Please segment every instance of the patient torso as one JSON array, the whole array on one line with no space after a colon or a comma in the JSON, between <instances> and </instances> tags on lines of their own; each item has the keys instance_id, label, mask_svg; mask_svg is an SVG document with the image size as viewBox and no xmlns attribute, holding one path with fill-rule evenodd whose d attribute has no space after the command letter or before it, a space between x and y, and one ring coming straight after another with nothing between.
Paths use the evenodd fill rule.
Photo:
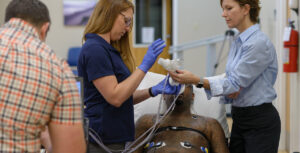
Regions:
<instances>
[{"instance_id":1,"label":"patient torso","mask_svg":"<svg viewBox=\"0 0 300 153\"><path fill-rule=\"evenodd\" d=\"M154 152L159 153L165 153L169 152L174 153L206 153L202 150L208 150L210 145L209 138L208 139L209 134L206 129L207 125L207 118L198 116L196 115L187 117L187 116L182 117L178 116L168 116L161 122L159 132L156 132L149 144L149 147L145 151L148 153ZM153 117L153 123L155 118Z\"/></svg>"}]
</instances>

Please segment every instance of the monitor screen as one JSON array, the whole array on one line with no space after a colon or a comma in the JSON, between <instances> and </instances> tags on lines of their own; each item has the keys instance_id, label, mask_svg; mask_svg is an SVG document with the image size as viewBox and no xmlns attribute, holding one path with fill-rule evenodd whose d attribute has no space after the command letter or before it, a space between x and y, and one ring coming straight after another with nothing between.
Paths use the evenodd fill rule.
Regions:
<instances>
[{"instance_id":1,"label":"monitor screen","mask_svg":"<svg viewBox=\"0 0 300 153\"><path fill-rule=\"evenodd\" d=\"M80 93L82 108L82 113L83 125L86 142L88 143L88 132L89 122L88 118L85 118L84 115L84 101L83 103L84 98L84 94L83 79L82 77L74 77L76 78L76 82L78 89L79 95Z\"/></svg>"},{"instance_id":2,"label":"monitor screen","mask_svg":"<svg viewBox=\"0 0 300 153\"><path fill-rule=\"evenodd\" d=\"M76 82L78 89L79 94L81 98L83 104L83 94L84 96L83 89L83 78L81 77L76 77Z\"/></svg>"}]
</instances>

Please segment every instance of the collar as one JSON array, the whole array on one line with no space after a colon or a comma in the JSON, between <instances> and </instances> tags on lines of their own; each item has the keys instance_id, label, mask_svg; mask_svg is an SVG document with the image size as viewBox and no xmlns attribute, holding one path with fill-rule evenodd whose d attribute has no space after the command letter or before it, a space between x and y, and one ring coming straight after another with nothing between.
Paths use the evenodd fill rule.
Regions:
<instances>
[{"instance_id":1,"label":"collar","mask_svg":"<svg viewBox=\"0 0 300 153\"><path fill-rule=\"evenodd\" d=\"M259 30L259 25L257 24L255 24L251 26L239 35L238 37L241 41L243 43L254 33Z\"/></svg>"},{"instance_id":2,"label":"collar","mask_svg":"<svg viewBox=\"0 0 300 153\"><path fill-rule=\"evenodd\" d=\"M33 36L34 37L39 38L39 37L38 33L36 29L33 25L26 21L19 18L11 18L4 26L7 28L15 28L24 32L28 34Z\"/></svg>"}]
</instances>

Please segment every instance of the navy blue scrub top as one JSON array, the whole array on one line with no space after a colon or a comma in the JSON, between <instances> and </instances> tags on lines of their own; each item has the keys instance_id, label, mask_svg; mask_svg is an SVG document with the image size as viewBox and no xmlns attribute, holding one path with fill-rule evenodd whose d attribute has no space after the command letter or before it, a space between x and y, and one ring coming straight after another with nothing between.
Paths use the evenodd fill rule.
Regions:
<instances>
[{"instance_id":1,"label":"navy blue scrub top","mask_svg":"<svg viewBox=\"0 0 300 153\"><path fill-rule=\"evenodd\" d=\"M103 38L96 34L86 34L86 41L82 47L79 59L78 66L78 75L84 78L84 102L86 106L84 113L85 117L89 117L89 127L93 129L101 138L104 143L118 143L130 141L134 141L134 123L133 100L132 96L128 99L118 108L108 103L94 85L93 80L106 76L115 75L119 83L126 79L130 74L129 70L124 63L121 57L119 52L104 40ZM89 141L96 143L90 136Z\"/></svg>"}]
</instances>

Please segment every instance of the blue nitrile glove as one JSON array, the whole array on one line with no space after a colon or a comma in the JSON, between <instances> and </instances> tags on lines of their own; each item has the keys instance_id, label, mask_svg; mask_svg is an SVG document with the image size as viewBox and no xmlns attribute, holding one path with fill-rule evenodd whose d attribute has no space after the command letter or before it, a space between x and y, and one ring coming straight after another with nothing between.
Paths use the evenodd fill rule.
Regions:
<instances>
[{"instance_id":1,"label":"blue nitrile glove","mask_svg":"<svg viewBox=\"0 0 300 153\"><path fill-rule=\"evenodd\" d=\"M174 86L170 85L169 80L169 76L167 76L167 77L159 83L151 88L151 91L154 96L157 96L159 94L163 94L161 93L168 94L170 95L171 94L177 95L180 91L181 87L181 84L177 85ZM167 79L166 86L165 83L166 79ZM164 84L165 86L165 90L164 88ZM164 91L163 93L163 88L164 90Z\"/></svg>"},{"instance_id":2,"label":"blue nitrile glove","mask_svg":"<svg viewBox=\"0 0 300 153\"><path fill-rule=\"evenodd\" d=\"M164 43L165 43L165 41L160 39L158 39L152 43L148 48L147 53L146 53L140 66L138 66L138 68L145 72L146 74L147 72L152 66L156 60L157 58L161 53L166 46Z\"/></svg>"}]
</instances>

